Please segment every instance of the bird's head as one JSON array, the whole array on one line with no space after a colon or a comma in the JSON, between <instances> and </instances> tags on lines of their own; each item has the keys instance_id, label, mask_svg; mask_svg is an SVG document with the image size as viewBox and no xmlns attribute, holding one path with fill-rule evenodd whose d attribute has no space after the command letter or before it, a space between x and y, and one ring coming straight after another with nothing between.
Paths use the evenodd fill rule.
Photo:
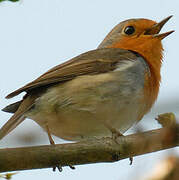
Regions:
<instances>
[{"instance_id":1,"label":"bird's head","mask_svg":"<svg viewBox=\"0 0 179 180\"><path fill-rule=\"evenodd\" d=\"M173 32L175 31L171 31L164 33L159 34L161 30L164 25L172 16L169 16L158 23L154 21L147 19L131 19L124 21L120 23L112 29L112 30L106 37L99 46L98 48L118 48L130 50L136 52L141 55L148 61L160 61L157 63L161 63L162 57L162 53L163 49L161 41L163 39Z\"/></svg>"}]
</instances>

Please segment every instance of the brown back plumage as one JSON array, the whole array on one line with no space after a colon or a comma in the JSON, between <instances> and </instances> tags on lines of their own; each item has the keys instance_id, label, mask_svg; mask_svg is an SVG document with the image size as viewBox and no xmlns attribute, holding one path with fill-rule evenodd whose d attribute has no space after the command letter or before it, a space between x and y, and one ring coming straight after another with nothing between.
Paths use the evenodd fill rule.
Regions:
<instances>
[{"instance_id":1,"label":"brown back plumage","mask_svg":"<svg viewBox=\"0 0 179 180\"><path fill-rule=\"evenodd\" d=\"M95 74L107 72L115 69L115 64L122 59L123 59L136 58L135 54L131 53L130 51L124 50L117 48L106 48L102 49L99 49L90 51L82 54L66 62L56 66L48 71L44 74L35 80L20 88L6 96L6 98L11 98L19 94L24 91L28 92L34 89L56 83L61 83L72 79L78 76L88 74L88 75L93 74Z\"/></svg>"}]
</instances>

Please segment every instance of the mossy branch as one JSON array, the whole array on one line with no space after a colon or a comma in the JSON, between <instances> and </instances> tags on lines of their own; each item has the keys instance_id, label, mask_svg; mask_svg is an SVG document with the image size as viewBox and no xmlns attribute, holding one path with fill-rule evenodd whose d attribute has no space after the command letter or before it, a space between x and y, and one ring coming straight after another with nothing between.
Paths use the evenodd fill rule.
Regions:
<instances>
[{"instance_id":1,"label":"mossy branch","mask_svg":"<svg viewBox=\"0 0 179 180\"><path fill-rule=\"evenodd\" d=\"M110 138L105 138L85 141L74 143L51 145L40 146L32 147L12 148L0 149L0 172L14 171L21 170L28 170L33 169L54 167L54 166L58 165L62 166L77 165L105 162L114 162L119 160L144 154L157 151L175 147L179 145L179 125L177 124L174 126L165 127L160 129L143 132L126 136L121 136L116 139L116 141Z\"/></svg>"}]
</instances>

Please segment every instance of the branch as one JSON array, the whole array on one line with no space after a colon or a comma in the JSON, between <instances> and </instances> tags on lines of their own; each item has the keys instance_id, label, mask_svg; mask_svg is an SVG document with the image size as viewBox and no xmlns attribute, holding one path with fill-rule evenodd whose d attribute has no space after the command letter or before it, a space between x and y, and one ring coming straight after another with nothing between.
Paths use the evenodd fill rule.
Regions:
<instances>
[{"instance_id":1,"label":"branch","mask_svg":"<svg viewBox=\"0 0 179 180\"><path fill-rule=\"evenodd\" d=\"M65 166L72 165L79 165L92 163L109 162L114 162L123 159L140 155L170 148L175 147L179 145L179 125L175 125L177 126L168 127L130 135L126 136L121 136L116 139L116 141L110 138L106 138L84 141L73 143L53 145L49 145L32 147L12 148L0 149L0 172L12 171L32 169L45 168L53 167L57 165Z\"/></svg>"},{"instance_id":2,"label":"branch","mask_svg":"<svg viewBox=\"0 0 179 180\"><path fill-rule=\"evenodd\" d=\"M7 1L16 2L21 0L0 0L0 2Z\"/></svg>"}]
</instances>

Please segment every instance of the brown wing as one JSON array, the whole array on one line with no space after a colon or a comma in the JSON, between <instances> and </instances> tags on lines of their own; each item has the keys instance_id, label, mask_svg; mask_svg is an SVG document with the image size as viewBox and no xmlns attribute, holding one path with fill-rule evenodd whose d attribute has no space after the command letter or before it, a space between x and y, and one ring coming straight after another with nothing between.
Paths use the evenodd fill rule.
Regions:
<instances>
[{"instance_id":1,"label":"brown wing","mask_svg":"<svg viewBox=\"0 0 179 180\"><path fill-rule=\"evenodd\" d=\"M135 53L117 48L106 48L102 49L98 49L87 52L76 57L64 63L54 67L38 78L19 89L9 94L6 98L11 98L19 94L24 91L28 92L34 89L35 89L56 83L61 83L72 79L78 76L88 74L95 74L107 72L115 69L116 68L116 64L121 60L128 59L136 59L137 57Z\"/></svg>"}]
</instances>

